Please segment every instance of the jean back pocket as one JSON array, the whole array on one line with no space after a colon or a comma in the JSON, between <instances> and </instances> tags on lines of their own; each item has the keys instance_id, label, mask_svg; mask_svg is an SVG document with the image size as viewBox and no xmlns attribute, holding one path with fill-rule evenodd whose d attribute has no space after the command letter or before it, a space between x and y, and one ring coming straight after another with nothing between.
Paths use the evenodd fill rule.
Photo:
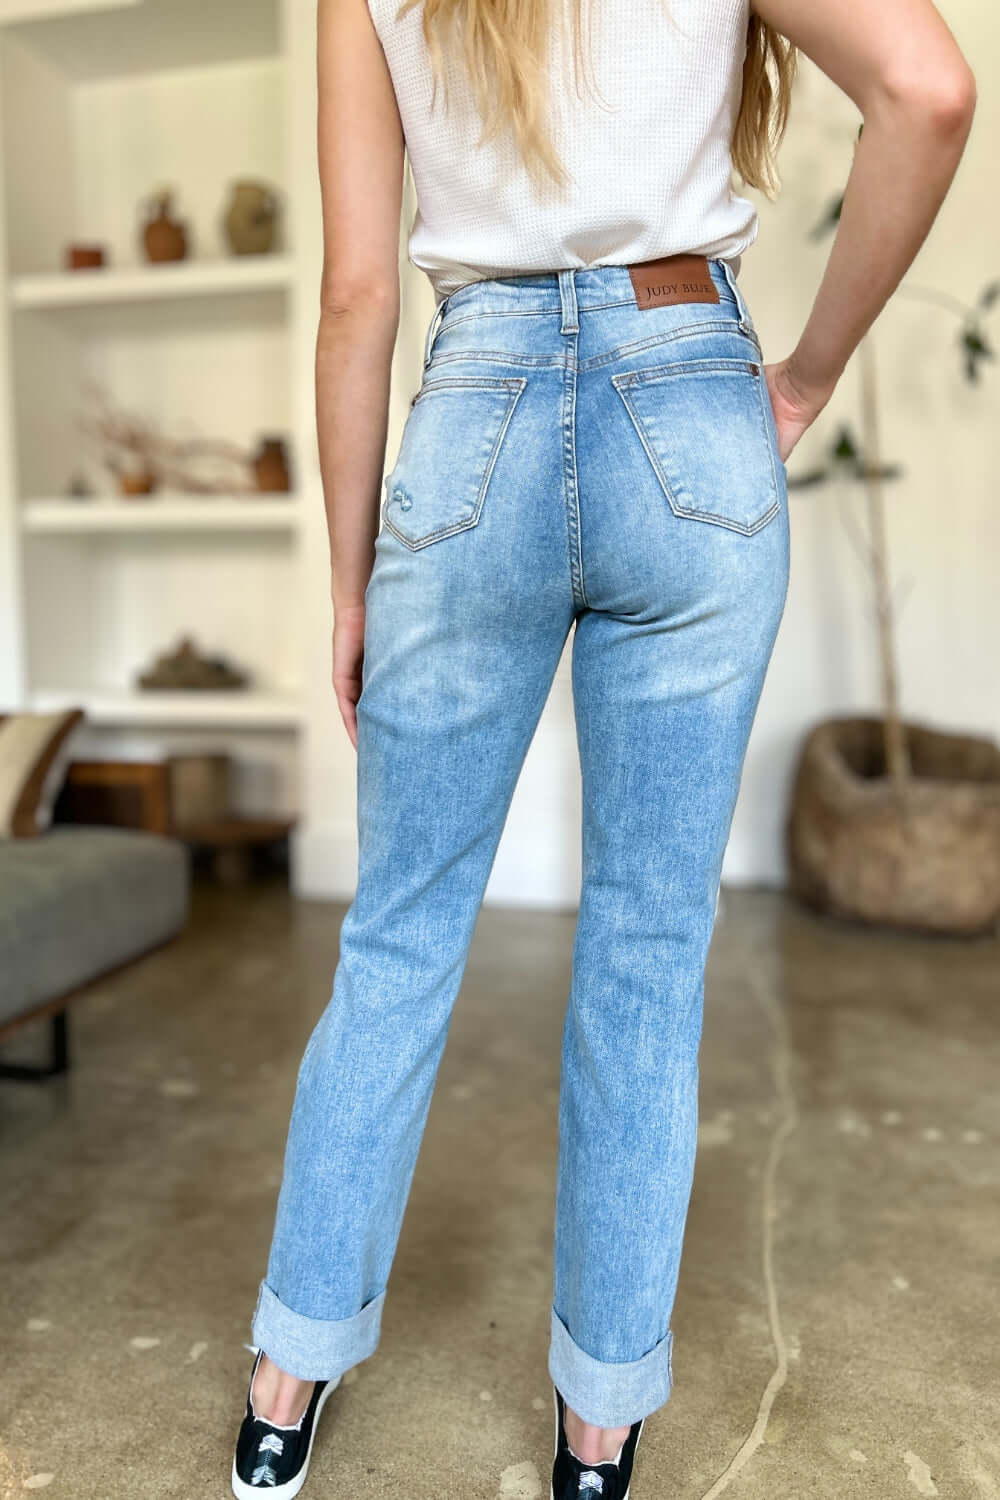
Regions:
<instances>
[{"instance_id":1,"label":"jean back pocket","mask_svg":"<svg viewBox=\"0 0 1000 1500\"><path fill-rule=\"evenodd\" d=\"M387 528L407 546L416 550L478 524L493 470L516 405L528 381L523 377L502 378L472 376L443 378L425 381L413 402L405 424L395 464L385 480L382 518Z\"/></svg>"},{"instance_id":2,"label":"jean back pocket","mask_svg":"<svg viewBox=\"0 0 1000 1500\"><path fill-rule=\"evenodd\" d=\"M622 372L612 378L669 504L676 515L710 522L749 535L759 530L779 512L786 481L777 451L777 437L766 381L760 363L738 358L691 359L663 366Z\"/></svg>"}]
</instances>

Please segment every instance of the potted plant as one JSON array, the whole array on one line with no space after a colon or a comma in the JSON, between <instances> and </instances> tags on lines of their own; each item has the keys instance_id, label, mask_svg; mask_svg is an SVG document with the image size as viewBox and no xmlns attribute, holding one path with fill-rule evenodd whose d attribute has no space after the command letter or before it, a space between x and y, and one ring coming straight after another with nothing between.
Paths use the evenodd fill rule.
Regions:
<instances>
[{"instance_id":1,"label":"potted plant","mask_svg":"<svg viewBox=\"0 0 1000 1500\"><path fill-rule=\"evenodd\" d=\"M835 717L819 723L807 734L797 764L785 834L790 889L810 906L838 917L922 931L969 935L991 931L1000 919L1000 747L988 738L905 721L901 709L895 616L886 543L884 484L899 477L901 468L881 462L873 339L870 331L860 342L862 440L842 425L827 451L826 461L800 476L788 476L789 488L815 487L842 477L863 485L866 507L865 563L870 573L880 662L881 714ZM984 328L985 318L1000 296L1000 282L993 282L970 307L948 294L906 283L898 291L947 308L961 317L958 343L965 380L977 383L983 361L995 358ZM825 234L838 222L844 195L839 196L813 234Z\"/></svg>"}]
</instances>

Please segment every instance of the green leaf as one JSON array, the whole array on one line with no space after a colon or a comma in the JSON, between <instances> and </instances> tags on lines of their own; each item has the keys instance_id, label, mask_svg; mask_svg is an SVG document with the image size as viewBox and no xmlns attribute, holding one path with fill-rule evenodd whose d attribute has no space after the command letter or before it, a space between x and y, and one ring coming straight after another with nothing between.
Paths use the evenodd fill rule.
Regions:
<instances>
[{"instance_id":1,"label":"green leaf","mask_svg":"<svg viewBox=\"0 0 1000 1500\"><path fill-rule=\"evenodd\" d=\"M817 487L829 481L831 476L828 467L820 467L795 475L788 475L787 480L788 489L796 489L812 487Z\"/></svg>"},{"instance_id":2,"label":"green leaf","mask_svg":"<svg viewBox=\"0 0 1000 1500\"><path fill-rule=\"evenodd\" d=\"M808 234L810 239L819 239L836 227L840 219L843 203L843 194L829 204L825 213L821 219Z\"/></svg>"},{"instance_id":3,"label":"green leaf","mask_svg":"<svg viewBox=\"0 0 1000 1500\"><path fill-rule=\"evenodd\" d=\"M858 446L848 426L841 426L830 450L834 461L841 462L859 463L859 451Z\"/></svg>"},{"instance_id":4,"label":"green leaf","mask_svg":"<svg viewBox=\"0 0 1000 1500\"><path fill-rule=\"evenodd\" d=\"M994 353L981 330L977 328L968 328L963 332L962 341L967 351L976 357L991 358L995 357Z\"/></svg>"}]
</instances>

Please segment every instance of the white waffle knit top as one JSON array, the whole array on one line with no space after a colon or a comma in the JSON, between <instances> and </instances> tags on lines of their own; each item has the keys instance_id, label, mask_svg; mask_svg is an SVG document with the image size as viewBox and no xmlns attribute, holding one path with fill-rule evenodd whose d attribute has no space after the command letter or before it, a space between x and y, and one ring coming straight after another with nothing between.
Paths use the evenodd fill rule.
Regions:
<instances>
[{"instance_id":1,"label":"white waffle knit top","mask_svg":"<svg viewBox=\"0 0 1000 1500\"><path fill-rule=\"evenodd\" d=\"M738 275L742 252L757 238L758 222L754 204L733 191L730 141L740 102L750 0L585 0L581 35L585 55L578 82L574 82L572 17L566 0L554 0L549 116L554 144L571 178L564 190L549 178L536 188L521 161L514 138L506 132L487 145L478 143L482 128L460 56L445 56L452 96L447 113L441 86L432 110L433 72L421 29L422 6L396 20L397 0L367 0L392 76L419 205L408 236L407 257L429 277L437 301L467 282L486 277L643 261L684 251L729 259Z\"/></svg>"}]
</instances>

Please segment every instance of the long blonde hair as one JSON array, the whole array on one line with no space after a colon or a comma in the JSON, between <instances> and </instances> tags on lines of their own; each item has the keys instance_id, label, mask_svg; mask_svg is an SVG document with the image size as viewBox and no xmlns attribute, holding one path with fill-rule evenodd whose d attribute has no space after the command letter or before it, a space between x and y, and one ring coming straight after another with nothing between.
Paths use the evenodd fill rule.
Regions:
<instances>
[{"instance_id":1,"label":"long blonde hair","mask_svg":"<svg viewBox=\"0 0 1000 1500\"><path fill-rule=\"evenodd\" d=\"M422 26L437 84L443 77L448 94L443 52L455 30L460 32L460 50L483 124L483 141L511 129L526 166L536 182L546 174L563 185L567 176L551 141L546 121L548 78L546 68L547 42L554 0L403 0L397 13L400 18L416 5L423 4ZM779 186L774 155L785 131L797 61L796 47L750 12L741 99L731 142L733 166L744 182L775 198ZM577 71L582 57L582 0L569 0L573 13L574 60Z\"/></svg>"}]
</instances>

